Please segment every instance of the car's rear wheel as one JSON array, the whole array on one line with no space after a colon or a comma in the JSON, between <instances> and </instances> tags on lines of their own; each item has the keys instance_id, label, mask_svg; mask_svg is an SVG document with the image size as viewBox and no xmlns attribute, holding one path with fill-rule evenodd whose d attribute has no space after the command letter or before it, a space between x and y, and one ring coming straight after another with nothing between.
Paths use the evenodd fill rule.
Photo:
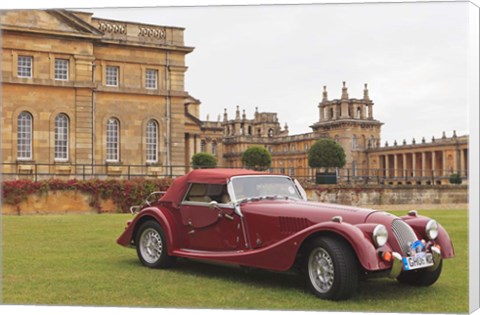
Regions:
<instances>
[{"instance_id":1,"label":"car's rear wheel","mask_svg":"<svg viewBox=\"0 0 480 315\"><path fill-rule=\"evenodd\" d=\"M326 236L315 239L306 247L306 256L303 263L303 268L307 283L309 287L315 295L323 299L338 300L342 300L350 298L355 291L358 284L358 269L356 257L350 246L344 241L338 238Z\"/></svg>"},{"instance_id":2,"label":"car's rear wheel","mask_svg":"<svg viewBox=\"0 0 480 315\"><path fill-rule=\"evenodd\" d=\"M167 243L162 228L158 222L151 220L143 223L140 227L136 235L135 243L138 257L143 265L153 268L166 268L172 266L175 261L175 257L169 256L167 252Z\"/></svg>"},{"instance_id":3,"label":"car's rear wheel","mask_svg":"<svg viewBox=\"0 0 480 315\"><path fill-rule=\"evenodd\" d=\"M443 261L440 261L439 265L438 265L437 269L433 270L425 269L420 269L408 271L404 271L396 278L401 283L414 286L428 286L432 285L437 281L441 274Z\"/></svg>"}]
</instances>

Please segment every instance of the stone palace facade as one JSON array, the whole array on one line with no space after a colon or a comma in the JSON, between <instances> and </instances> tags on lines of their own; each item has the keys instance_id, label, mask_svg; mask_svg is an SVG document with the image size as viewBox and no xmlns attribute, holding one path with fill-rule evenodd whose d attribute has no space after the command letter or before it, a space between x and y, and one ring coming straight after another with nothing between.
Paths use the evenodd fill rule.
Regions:
<instances>
[{"instance_id":1,"label":"stone palace facade","mask_svg":"<svg viewBox=\"0 0 480 315\"><path fill-rule=\"evenodd\" d=\"M234 117L228 117L227 111L216 120L200 120L201 102L185 90L185 56L195 49L184 44L184 28L99 19L86 12L59 10L10 10L0 12L0 24L2 32L2 173L6 176L30 175L36 173L56 175L97 174L122 176L133 173L155 176L178 175L188 172L192 155L198 152L208 152L217 157L220 167L241 167L241 153L251 145L262 145L271 152L273 160L272 171L299 177L313 176L315 171L308 167L307 156L309 148L318 139L328 137L336 140L346 150L347 164L341 176L381 178L388 183L423 184L447 183L449 174L459 173L466 179L468 167L468 136L447 135L428 141L423 140L381 146L381 122L374 119L373 102L369 97L367 84L361 99L350 98L345 81L339 99L329 99L325 86L319 107L319 119L311 125L312 132L290 136L287 124L281 127L276 113L259 112L257 108L251 119L237 106Z\"/></svg>"}]
</instances>

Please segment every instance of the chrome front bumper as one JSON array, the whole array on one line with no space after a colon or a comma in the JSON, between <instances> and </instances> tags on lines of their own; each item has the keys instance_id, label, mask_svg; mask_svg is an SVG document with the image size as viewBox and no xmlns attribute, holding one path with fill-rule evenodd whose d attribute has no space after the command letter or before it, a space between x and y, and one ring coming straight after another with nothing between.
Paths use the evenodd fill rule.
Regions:
<instances>
[{"instance_id":1,"label":"chrome front bumper","mask_svg":"<svg viewBox=\"0 0 480 315\"><path fill-rule=\"evenodd\" d=\"M400 274L403 269L403 263L402 256L398 253L393 251L392 255L394 259L393 262L392 268L389 275L390 278L397 278ZM431 247L431 252L433 257L434 265L431 266L427 268L427 270L432 271L436 270L439 266L441 261L441 250L435 247Z\"/></svg>"}]
</instances>

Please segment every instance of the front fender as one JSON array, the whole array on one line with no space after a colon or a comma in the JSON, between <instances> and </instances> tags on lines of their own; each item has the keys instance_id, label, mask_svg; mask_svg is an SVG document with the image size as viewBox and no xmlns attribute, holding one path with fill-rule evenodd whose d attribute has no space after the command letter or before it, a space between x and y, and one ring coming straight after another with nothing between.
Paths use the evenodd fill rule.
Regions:
<instances>
[{"instance_id":1,"label":"front fender","mask_svg":"<svg viewBox=\"0 0 480 315\"><path fill-rule=\"evenodd\" d=\"M174 234L175 225L172 217L168 210L161 208L153 207L149 207L144 209L138 213L132 221L128 225L125 230L120 236L117 240L117 244L128 247L133 245L136 230L138 229L141 224L147 220L154 220L158 222L162 227L164 233L167 240L167 245L168 253L171 254L174 249L177 248L178 241L175 232Z\"/></svg>"},{"instance_id":2,"label":"front fender","mask_svg":"<svg viewBox=\"0 0 480 315\"><path fill-rule=\"evenodd\" d=\"M331 234L335 234L341 237L350 244L363 268L367 270L375 270L384 269L384 266L379 264L379 256L376 249L371 240L363 230L356 226L348 223L341 222L324 222L312 226L308 229L301 232L306 236L302 241L302 243L306 240L319 234L327 232Z\"/></svg>"},{"instance_id":3,"label":"front fender","mask_svg":"<svg viewBox=\"0 0 480 315\"><path fill-rule=\"evenodd\" d=\"M448 233L438 221L437 222L439 226L438 237L434 240L435 244L439 244L441 248L441 254L443 259L455 257L454 247ZM408 215L406 216L402 216L401 218L412 227L419 237L420 237L428 241L428 237L425 230L425 227L427 223L431 218L425 216L417 215Z\"/></svg>"},{"instance_id":4,"label":"front fender","mask_svg":"<svg viewBox=\"0 0 480 315\"><path fill-rule=\"evenodd\" d=\"M380 266L378 254L370 239L357 227L347 223L325 222L311 226L292 235L284 239L279 242L266 247L216 258L220 260L234 262L249 266L270 269L285 271L292 267L299 251L302 247L309 239L322 235L322 233L334 234L346 240L352 247L360 263L365 269L371 271L389 268L383 264Z\"/></svg>"}]
</instances>

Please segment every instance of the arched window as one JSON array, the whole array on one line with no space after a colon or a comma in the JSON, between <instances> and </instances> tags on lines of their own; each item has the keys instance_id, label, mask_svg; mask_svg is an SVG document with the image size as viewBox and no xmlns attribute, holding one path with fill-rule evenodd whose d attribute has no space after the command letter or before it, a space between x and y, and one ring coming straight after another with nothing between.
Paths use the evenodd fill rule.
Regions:
<instances>
[{"instance_id":1,"label":"arched window","mask_svg":"<svg viewBox=\"0 0 480 315\"><path fill-rule=\"evenodd\" d=\"M32 159L32 131L33 119L31 114L27 112L21 112L18 117L17 126L17 158L20 160L28 160Z\"/></svg>"},{"instance_id":2,"label":"arched window","mask_svg":"<svg viewBox=\"0 0 480 315\"><path fill-rule=\"evenodd\" d=\"M329 113L329 119L333 119L333 115L334 113L332 108L330 108Z\"/></svg>"},{"instance_id":3,"label":"arched window","mask_svg":"<svg viewBox=\"0 0 480 315\"><path fill-rule=\"evenodd\" d=\"M155 120L151 120L147 122L146 131L146 161L149 163L154 163L158 162L158 125L156 121Z\"/></svg>"},{"instance_id":4,"label":"arched window","mask_svg":"<svg viewBox=\"0 0 480 315\"><path fill-rule=\"evenodd\" d=\"M274 133L273 129L269 129L268 132L268 137L273 137L273 131Z\"/></svg>"},{"instance_id":5,"label":"arched window","mask_svg":"<svg viewBox=\"0 0 480 315\"><path fill-rule=\"evenodd\" d=\"M359 107L357 107L357 109L356 116L357 114L356 118L361 118L361 108Z\"/></svg>"},{"instance_id":6,"label":"arched window","mask_svg":"<svg viewBox=\"0 0 480 315\"><path fill-rule=\"evenodd\" d=\"M112 162L119 162L119 136L120 126L119 121L115 118L110 118L107 120L106 133L106 160Z\"/></svg>"},{"instance_id":7,"label":"arched window","mask_svg":"<svg viewBox=\"0 0 480 315\"><path fill-rule=\"evenodd\" d=\"M353 135L352 140L352 150L355 150L357 146L357 139L356 135Z\"/></svg>"},{"instance_id":8,"label":"arched window","mask_svg":"<svg viewBox=\"0 0 480 315\"><path fill-rule=\"evenodd\" d=\"M57 161L68 161L68 151L69 129L69 117L65 114L61 113L56 116L54 124L54 159Z\"/></svg>"}]
</instances>

